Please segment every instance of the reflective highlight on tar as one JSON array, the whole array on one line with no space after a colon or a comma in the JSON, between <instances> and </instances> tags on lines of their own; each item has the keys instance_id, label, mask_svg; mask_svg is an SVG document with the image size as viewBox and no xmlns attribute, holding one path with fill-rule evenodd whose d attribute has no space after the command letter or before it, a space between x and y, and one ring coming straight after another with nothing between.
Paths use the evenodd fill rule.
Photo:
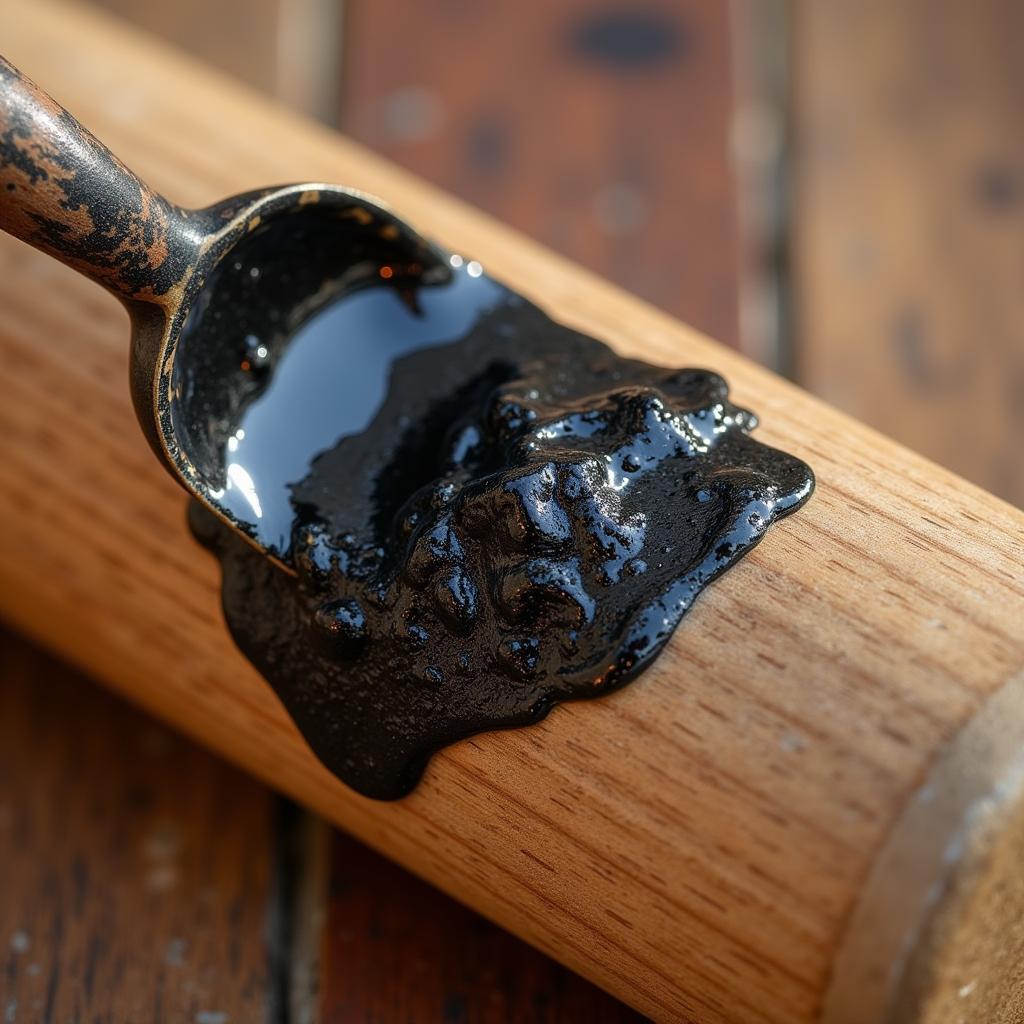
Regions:
<instances>
[{"instance_id":1,"label":"reflective highlight on tar","mask_svg":"<svg viewBox=\"0 0 1024 1024\"><path fill-rule=\"evenodd\" d=\"M661 649L701 590L754 546L773 522L809 498L814 478L804 462L750 438L757 419L729 401L726 383L712 371L662 368L618 357L604 344L563 326L456 256L444 268L403 273L384 260L352 290L331 289L329 302L307 304L286 335L264 341L252 324L239 324L240 363L263 359L263 380L232 407L234 420L224 428L224 475L249 478L237 491L242 517L287 567L269 561L197 504L191 517L196 534L221 558L225 612L236 642L274 687L317 755L345 782L367 796L391 800L412 789L436 749L477 732L536 722L557 702L605 694L636 677ZM226 308L246 308L246 296L220 296ZM288 270L260 265L260 275Z\"/></svg>"}]
</instances>

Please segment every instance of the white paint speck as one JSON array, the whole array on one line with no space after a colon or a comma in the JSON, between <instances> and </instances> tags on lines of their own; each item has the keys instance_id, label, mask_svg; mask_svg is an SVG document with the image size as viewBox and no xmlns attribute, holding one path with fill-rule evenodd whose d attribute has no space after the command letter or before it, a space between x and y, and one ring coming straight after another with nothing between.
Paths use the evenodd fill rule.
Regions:
<instances>
[{"instance_id":1,"label":"white paint speck","mask_svg":"<svg viewBox=\"0 0 1024 1024\"><path fill-rule=\"evenodd\" d=\"M780 748L787 753L797 753L807 748L807 742L804 737L792 732L787 732L780 738Z\"/></svg>"},{"instance_id":2,"label":"white paint speck","mask_svg":"<svg viewBox=\"0 0 1024 1024\"><path fill-rule=\"evenodd\" d=\"M148 872L145 879L148 890L154 893L164 893L174 888L178 880L178 872L172 865L163 865L155 868Z\"/></svg>"},{"instance_id":3,"label":"white paint speck","mask_svg":"<svg viewBox=\"0 0 1024 1024\"><path fill-rule=\"evenodd\" d=\"M184 939L177 938L171 940L167 945L164 953L163 960L166 965L177 967L183 966L187 943Z\"/></svg>"},{"instance_id":4,"label":"white paint speck","mask_svg":"<svg viewBox=\"0 0 1024 1024\"><path fill-rule=\"evenodd\" d=\"M157 893L166 892L175 886L178 880L177 860L182 844L180 831L174 821L164 821L153 828L146 837L143 844L143 854L148 863L148 869L145 875L146 884L150 891Z\"/></svg>"},{"instance_id":5,"label":"white paint speck","mask_svg":"<svg viewBox=\"0 0 1024 1024\"><path fill-rule=\"evenodd\" d=\"M373 122L387 139L402 142L418 142L429 138L439 131L445 121L445 108L441 96L432 90L419 86L410 86L392 92L380 100Z\"/></svg>"},{"instance_id":6,"label":"white paint speck","mask_svg":"<svg viewBox=\"0 0 1024 1024\"><path fill-rule=\"evenodd\" d=\"M144 854L152 860L163 861L174 859L180 851L182 842L180 831L173 821L165 821L160 823L149 832L144 841Z\"/></svg>"},{"instance_id":7,"label":"white paint speck","mask_svg":"<svg viewBox=\"0 0 1024 1024\"><path fill-rule=\"evenodd\" d=\"M13 933L10 939L10 947L13 952L17 954L25 953L30 948L30 939L28 934L24 930L20 930Z\"/></svg>"},{"instance_id":8,"label":"white paint speck","mask_svg":"<svg viewBox=\"0 0 1024 1024\"><path fill-rule=\"evenodd\" d=\"M977 979L975 979L963 986L958 991L959 998L966 998L972 994L978 984Z\"/></svg>"},{"instance_id":9,"label":"white paint speck","mask_svg":"<svg viewBox=\"0 0 1024 1024\"><path fill-rule=\"evenodd\" d=\"M649 219L649 203L643 191L635 185L627 182L611 183L600 190L594 198L593 214L598 226L606 233L613 236L619 236L631 234L640 230Z\"/></svg>"}]
</instances>

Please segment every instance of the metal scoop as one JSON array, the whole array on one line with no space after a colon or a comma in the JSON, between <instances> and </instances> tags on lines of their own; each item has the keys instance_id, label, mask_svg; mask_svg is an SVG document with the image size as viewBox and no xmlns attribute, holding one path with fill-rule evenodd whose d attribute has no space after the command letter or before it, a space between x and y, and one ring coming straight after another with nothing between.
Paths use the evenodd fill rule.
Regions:
<instances>
[{"instance_id":1,"label":"metal scoop","mask_svg":"<svg viewBox=\"0 0 1024 1024\"><path fill-rule=\"evenodd\" d=\"M444 283L453 277L448 257L363 193L321 183L294 184L245 193L197 211L178 207L149 188L57 103L0 56L0 227L100 284L121 299L131 318L130 387L137 418L152 449L186 490L263 552L288 569L291 554L279 535L267 531L252 480L228 458L241 409L266 385L267 371L286 348L291 333L318 309L348 292L384 281L393 286ZM265 320L268 330L239 336L239 324Z\"/></svg>"}]
</instances>

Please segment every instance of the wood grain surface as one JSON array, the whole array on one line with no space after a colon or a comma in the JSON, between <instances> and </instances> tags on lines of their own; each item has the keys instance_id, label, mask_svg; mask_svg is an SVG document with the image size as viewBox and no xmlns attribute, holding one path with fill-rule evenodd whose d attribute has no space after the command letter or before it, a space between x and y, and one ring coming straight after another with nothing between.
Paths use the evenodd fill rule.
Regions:
<instances>
[{"instance_id":1,"label":"wood grain surface","mask_svg":"<svg viewBox=\"0 0 1024 1024\"><path fill-rule=\"evenodd\" d=\"M730 149L732 94L729 5L698 0L656 0L640 5L564 0L557 4L526 4L512 0L471 3L461 0L440 0L411 4L398 0L356 0L348 6L339 126L353 138L724 342L735 345L738 339L736 191Z\"/></svg>"},{"instance_id":2,"label":"wood grain surface","mask_svg":"<svg viewBox=\"0 0 1024 1024\"><path fill-rule=\"evenodd\" d=\"M816 497L701 600L658 665L632 687L606 700L559 709L537 728L482 736L443 753L412 798L386 806L353 796L316 764L266 686L232 648L219 617L216 573L185 532L182 496L150 457L132 421L125 384L128 324L108 298L9 239L0 244L0 360L0 484L10 496L0 533L0 606L4 615L133 698L654 1016L678 1020L803 1022L817 1014L836 945L877 848L942 743L1022 664L1022 515L639 302L362 151L97 18L45 2L7 5L0 18L8 55L65 101L151 183L184 203L198 204L251 185L292 178L336 180L375 191L444 244L466 251L560 316L628 352L661 362L712 366L730 378L737 400L763 415L759 436L809 460L820 478Z\"/></svg>"},{"instance_id":3,"label":"wood grain surface","mask_svg":"<svg viewBox=\"0 0 1024 1024\"><path fill-rule=\"evenodd\" d=\"M1024 506L1024 287L1024 137L1018 129L1024 118L1024 71L1016 50L1024 31L1024 6L1012 0L976 0L972 3L868 0L803 1L793 5L793 284L797 379L812 391L1014 503Z\"/></svg>"},{"instance_id":4,"label":"wood grain surface","mask_svg":"<svg viewBox=\"0 0 1024 1024\"><path fill-rule=\"evenodd\" d=\"M263 786L5 631L0 631L0 846L3 867L0 930L2 1010L9 1024L55 1024L69 1020L176 1024L274 1020L274 982L271 953L274 888L274 798Z\"/></svg>"},{"instance_id":5,"label":"wood grain surface","mask_svg":"<svg viewBox=\"0 0 1024 1024\"><path fill-rule=\"evenodd\" d=\"M506 1024L510 1022L587 1022L591 1024L636 1024L643 1019L616 1000L425 883L341 833L334 842L330 897L324 930L320 1011L322 1024L407 1022L411 1024Z\"/></svg>"}]
</instances>

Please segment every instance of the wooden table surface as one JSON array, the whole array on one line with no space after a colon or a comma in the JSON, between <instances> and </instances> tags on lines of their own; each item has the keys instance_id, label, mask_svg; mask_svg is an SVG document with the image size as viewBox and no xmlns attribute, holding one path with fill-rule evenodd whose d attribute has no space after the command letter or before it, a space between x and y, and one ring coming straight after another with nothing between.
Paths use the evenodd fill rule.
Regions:
<instances>
[{"instance_id":1,"label":"wooden table surface","mask_svg":"<svg viewBox=\"0 0 1024 1024\"><path fill-rule=\"evenodd\" d=\"M995 0L935 4L932 0L798 0L793 50L792 254L795 364L800 383L857 417L1009 501L1024 506L1024 287L1024 135L1024 68L1017 56L1017 43L1024 35L1024 4Z\"/></svg>"}]
</instances>

